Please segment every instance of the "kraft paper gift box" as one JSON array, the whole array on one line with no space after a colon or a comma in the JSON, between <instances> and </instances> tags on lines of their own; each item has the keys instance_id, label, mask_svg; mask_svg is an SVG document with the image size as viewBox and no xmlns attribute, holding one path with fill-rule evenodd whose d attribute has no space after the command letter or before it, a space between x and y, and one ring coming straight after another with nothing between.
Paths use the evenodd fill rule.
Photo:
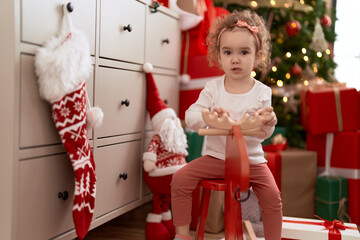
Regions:
<instances>
[{"instance_id":1,"label":"kraft paper gift box","mask_svg":"<svg viewBox=\"0 0 360 240\"><path fill-rule=\"evenodd\" d=\"M314 135L333 132L350 131L354 131L358 129L359 125L360 112L359 103L359 93L353 88L340 87L340 88L333 87L333 88L328 87L314 90L303 90L301 93L301 117L303 128L308 132Z\"/></svg>"},{"instance_id":2,"label":"kraft paper gift box","mask_svg":"<svg viewBox=\"0 0 360 240\"><path fill-rule=\"evenodd\" d=\"M316 240L360 240L360 235L356 225L351 223L343 223L339 221L333 222L315 219L298 218L290 217L283 217L282 236L283 240L287 239ZM333 229L327 229L333 227ZM328 228L324 227L327 226Z\"/></svg>"},{"instance_id":3,"label":"kraft paper gift box","mask_svg":"<svg viewBox=\"0 0 360 240\"><path fill-rule=\"evenodd\" d=\"M268 165L281 192L283 207L283 214L287 216L302 217L313 217L315 210L315 190L317 169L316 168L317 159L316 158L316 152L293 148L289 148L284 151L274 152L266 152L266 158L268 161Z\"/></svg>"},{"instance_id":4,"label":"kraft paper gift box","mask_svg":"<svg viewBox=\"0 0 360 240\"><path fill-rule=\"evenodd\" d=\"M342 177L347 179L348 189L348 213L353 223L360 225L360 147L360 131L354 131L352 132L344 132L333 134L333 143L331 147L326 148L327 144L326 145L327 138L331 137L331 135L317 135L307 134L307 149L315 151L318 153L318 167L320 173L326 171L328 175ZM326 149L331 152L326 154ZM326 160L326 155L328 156L328 160Z\"/></svg>"},{"instance_id":5,"label":"kraft paper gift box","mask_svg":"<svg viewBox=\"0 0 360 240\"><path fill-rule=\"evenodd\" d=\"M319 176L316 180L316 195L315 214L327 220L333 220L338 219L342 221L348 221L347 214L347 181L345 178L337 177L323 176Z\"/></svg>"}]
</instances>

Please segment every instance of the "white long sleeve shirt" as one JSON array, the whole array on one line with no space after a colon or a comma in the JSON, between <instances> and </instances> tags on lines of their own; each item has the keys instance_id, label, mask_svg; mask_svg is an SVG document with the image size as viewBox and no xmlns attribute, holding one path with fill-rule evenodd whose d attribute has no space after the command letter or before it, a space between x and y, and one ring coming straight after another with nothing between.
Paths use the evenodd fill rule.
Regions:
<instances>
[{"instance_id":1,"label":"white long sleeve shirt","mask_svg":"<svg viewBox=\"0 0 360 240\"><path fill-rule=\"evenodd\" d=\"M271 89L264 84L256 80L251 90L243 94L232 94L225 91L224 83L225 75L221 77L207 82L204 88L201 92L196 102L189 107L185 114L185 121L187 126L195 131L201 128L207 128L206 124L203 120L201 112L203 108L208 108L211 112L214 107L222 107L230 112L230 118L234 120L240 120L245 113L252 113L259 109L262 109L271 106ZM266 162L262 148L261 142L265 139L271 136L274 130L274 126L263 126L262 129L267 133L262 138L250 136L244 136L245 141L246 141L250 164L257 164ZM224 160L225 160L225 152L226 136L207 136L205 154Z\"/></svg>"}]
</instances>

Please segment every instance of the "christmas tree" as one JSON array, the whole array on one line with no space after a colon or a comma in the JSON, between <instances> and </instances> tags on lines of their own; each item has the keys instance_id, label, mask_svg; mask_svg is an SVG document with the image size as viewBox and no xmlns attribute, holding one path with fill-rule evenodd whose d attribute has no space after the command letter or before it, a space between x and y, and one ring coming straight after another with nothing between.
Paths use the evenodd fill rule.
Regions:
<instances>
[{"instance_id":1,"label":"christmas tree","mask_svg":"<svg viewBox=\"0 0 360 240\"><path fill-rule=\"evenodd\" d=\"M329 10L323 0L237 0L214 0L216 5L224 7L230 11L249 8L253 10L263 17L266 21L272 37L272 62L267 71L260 72L255 70L252 75L257 79L272 87L273 91L273 105L278 118L278 126L286 127L286 133L289 145L304 148L305 146L305 133L301 125L300 110L300 91L302 87L315 79L319 81L335 81L333 74L336 64L333 60L332 53L332 48L335 38L334 27L335 14L334 10Z\"/></svg>"}]
</instances>

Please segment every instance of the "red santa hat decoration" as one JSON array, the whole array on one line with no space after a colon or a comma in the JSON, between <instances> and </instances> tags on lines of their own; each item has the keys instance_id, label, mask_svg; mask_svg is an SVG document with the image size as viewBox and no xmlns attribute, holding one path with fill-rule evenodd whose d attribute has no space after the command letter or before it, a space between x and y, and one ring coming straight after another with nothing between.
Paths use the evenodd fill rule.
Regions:
<instances>
[{"instance_id":1,"label":"red santa hat decoration","mask_svg":"<svg viewBox=\"0 0 360 240\"><path fill-rule=\"evenodd\" d=\"M160 98L160 95L152 73L153 69L153 66L149 63L145 63L143 67L143 71L144 70L146 74L147 88L147 109L150 115L151 123L152 126L155 131L158 131L162 121L167 118L177 118L177 116L174 110L170 108L168 108L164 101Z\"/></svg>"}]
</instances>

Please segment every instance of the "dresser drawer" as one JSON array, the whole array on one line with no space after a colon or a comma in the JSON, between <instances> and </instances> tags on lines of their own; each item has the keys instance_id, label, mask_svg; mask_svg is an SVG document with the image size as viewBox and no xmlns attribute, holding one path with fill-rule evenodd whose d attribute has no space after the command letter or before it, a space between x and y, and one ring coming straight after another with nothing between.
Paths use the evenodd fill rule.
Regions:
<instances>
[{"instance_id":1,"label":"dresser drawer","mask_svg":"<svg viewBox=\"0 0 360 240\"><path fill-rule=\"evenodd\" d=\"M37 77L35 73L34 62L34 57L29 55L22 54L20 60L21 61L20 80L20 148L34 147L61 143L59 136L52 118L52 112L50 103L40 98L39 93L39 87L37 83ZM93 98L92 94L93 88L93 76L92 74L86 83L91 103ZM93 137L90 130L89 134L89 138Z\"/></svg>"},{"instance_id":2,"label":"dresser drawer","mask_svg":"<svg viewBox=\"0 0 360 240\"><path fill-rule=\"evenodd\" d=\"M96 152L95 161L96 161L97 187L97 195L95 205L95 211L94 216L98 217L136 200L140 198L140 180L142 156L142 150L141 141L138 140L109 146L99 147ZM127 176L124 178L124 174Z\"/></svg>"},{"instance_id":3,"label":"dresser drawer","mask_svg":"<svg viewBox=\"0 0 360 240\"><path fill-rule=\"evenodd\" d=\"M179 98L179 84L176 76L153 74L154 78L158 88L160 96L160 98L164 100L169 108L172 108L177 114L178 112ZM151 130L152 128L150 122L149 114L147 111L146 118L146 125L145 129L147 130Z\"/></svg>"},{"instance_id":4,"label":"dresser drawer","mask_svg":"<svg viewBox=\"0 0 360 240\"><path fill-rule=\"evenodd\" d=\"M148 15L146 40L146 61L152 63L156 67L161 67L175 69L179 69L179 64L180 56L179 58L181 42L180 41L180 31L179 24L178 20L165 14L161 12L155 13L149 13Z\"/></svg>"},{"instance_id":5,"label":"dresser drawer","mask_svg":"<svg viewBox=\"0 0 360 240\"><path fill-rule=\"evenodd\" d=\"M140 72L100 67L98 69L98 79L96 82L97 87L95 93L96 105L100 106L104 113L104 118L102 126L98 128L98 138L128 134L142 131L144 123L146 96L145 90L146 86L144 73Z\"/></svg>"},{"instance_id":6,"label":"dresser drawer","mask_svg":"<svg viewBox=\"0 0 360 240\"><path fill-rule=\"evenodd\" d=\"M121 60L128 62L140 63L144 63L144 54L145 22L145 4L139 2L134 0L102 0L101 3L100 40L100 57ZM131 26L131 30L126 28Z\"/></svg>"},{"instance_id":7,"label":"dresser drawer","mask_svg":"<svg viewBox=\"0 0 360 240\"><path fill-rule=\"evenodd\" d=\"M63 12L62 5L67 3L70 1L60 0L51 0L53 1L45 0L21 0L21 41L41 45L43 45L46 41L60 32L63 19ZM72 2L74 7L73 11L70 15L75 29L79 29L85 32L89 40L90 50L91 54L95 56L95 32L96 0L78 0Z\"/></svg>"},{"instance_id":8,"label":"dresser drawer","mask_svg":"<svg viewBox=\"0 0 360 240\"><path fill-rule=\"evenodd\" d=\"M57 155L34 159L21 161L19 168L19 188L18 197L19 201L18 210L18 239L27 240L49 239L74 228L72 216L72 202L74 190L74 175L72 165L66 153ZM68 191L68 198L65 200L58 198L58 192L62 193Z\"/></svg>"}]
</instances>

